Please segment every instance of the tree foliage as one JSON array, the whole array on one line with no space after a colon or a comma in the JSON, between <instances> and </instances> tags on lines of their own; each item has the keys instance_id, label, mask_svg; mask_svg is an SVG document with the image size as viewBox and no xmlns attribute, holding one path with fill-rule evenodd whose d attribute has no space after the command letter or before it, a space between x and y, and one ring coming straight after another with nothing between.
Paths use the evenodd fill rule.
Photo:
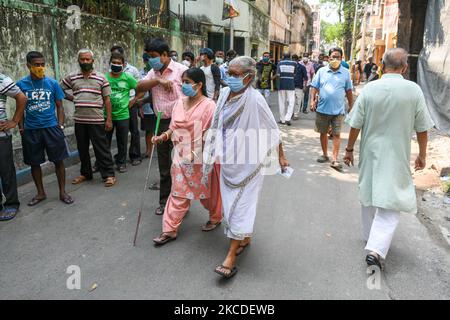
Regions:
<instances>
[{"instance_id":1,"label":"tree foliage","mask_svg":"<svg viewBox=\"0 0 450 320\"><path fill-rule=\"evenodd\" d=\"M357 0L320 0L320 4L330 4L334 5L337 11L341 25L340 32L340 41L336 41L342 45L346 59L350 58L351 52L352 41L354 21L356 5ZM357 19L357 30L359 30L360 22L360 18L364 15L363 9L364 5L369 3L371 0L359 0Z\"/></svg>"},{"instance_id":2,"label":"tree foliage","mask_svg":"<svg viewBox=\"0 0 450 320\"><path fill-rule=\"evenodd\" d=\"M343 28L344 26L342 22L338 22L334 24L329 23L325 21L321 21L321 38L325 47L337 46L342 46L342 40Z\"/></svg>"}]
</instances>

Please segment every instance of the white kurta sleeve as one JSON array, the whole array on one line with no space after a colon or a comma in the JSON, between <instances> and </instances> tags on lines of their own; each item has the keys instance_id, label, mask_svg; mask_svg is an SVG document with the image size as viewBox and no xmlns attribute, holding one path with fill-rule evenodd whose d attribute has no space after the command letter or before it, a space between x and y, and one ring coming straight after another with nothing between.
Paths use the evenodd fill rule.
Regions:
<instances>
[{"instance_id":1,"label":"white kurta sleeve","mask_svg":"<svg viewBox=\"0 0 450 320\"><path fill-rule=\"evenodd\" d=\"M414 128L416 132L422 132L426 131L430 129L434 126L433 120L432 120L427 107L426 104L425 98L420 88L419 89L419 93L417 105L416 110L414 125Z\"/></svg>"}]
</instances>

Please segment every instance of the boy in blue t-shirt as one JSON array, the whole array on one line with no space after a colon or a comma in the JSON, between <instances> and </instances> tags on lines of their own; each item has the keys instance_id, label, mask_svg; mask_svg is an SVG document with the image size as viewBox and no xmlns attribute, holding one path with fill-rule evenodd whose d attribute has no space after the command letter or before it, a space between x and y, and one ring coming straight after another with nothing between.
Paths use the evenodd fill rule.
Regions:
<instances>
[{"instance_id":1,"label":"boy in blue t-shirt","mask_svg":"<svg viewBox=\"0 0 450 320\"><path fill-rule=\"evenodd\" d=\"M21 124L22 142L24 163L31 166L32 176L37 189L37 194L27 205L33 206L46 199L46 194L43 186L42 173L40 165L46 161L45 156L46 152L48 160L54 163L59 186L60 196L60 200L67 204L72 204L73 200L65 191L65 168L63 160L68 157L68 150L64 134L64 112L62 102L64 98L64 94L60 86L56 80L49 78L45 76L45 59L41 52L31 51L26 55L27 66L30 71L30 75L20 80L17 85L28 99L25 109L25 116L24 123Z\"/></svg>"}]
</instances>

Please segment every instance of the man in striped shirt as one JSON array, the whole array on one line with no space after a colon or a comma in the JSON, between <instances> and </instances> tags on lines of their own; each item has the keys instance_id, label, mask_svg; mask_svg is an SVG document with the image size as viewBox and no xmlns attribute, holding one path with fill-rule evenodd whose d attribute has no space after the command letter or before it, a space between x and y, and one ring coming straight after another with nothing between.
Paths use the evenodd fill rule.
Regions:
<instances>
[{"instance_id":1,"label":"man in striped shirt","mask_svg":"<svg viewBox=\"0 0 450 320\"><path fill-rule=\"evenodd\" d=\"M0 196L0 221L5 221L14 218L18 210L20 203L18 198L18 194L15 167L13 158L12 135L10 130L16 127L23 116L24 110L27 100L26 96L23 94L13 80L5 75L0 73L0 177L1 181ZM12 119L8 121L6 110L6 103L7 97L13 97L16 101L16 110ZM3 204L3 194L6 199Z\"/></svg>"},{"instance_id":2,"label":"man in striped shirt","mask_svg":"<svg viewBox=\"0 0 450 320\"><path fill-rule=\"evenodd\" d=\"M94 59L92 51L87 49L83 49L78 52L78 61L81 69L81 73L73 74L63 79L61 84L66 96L66 99L74 102L75 108L74 117L77 146L81 163L81 175L72 181L73 184L78 184L93 178L93 174L89 151L90 142L92 143L95 155L99 168L98 167L106 187L113 186L116 182L113 160L106 135L106 131L110 131L112 128L111 104L110 99L111 89L109 83L103 75L94 71L93 67ZM104 116L104 107L106 110L106 122ZM72 90L72 95L67 93L68 90Z\"/></svg>"}]
</instances>

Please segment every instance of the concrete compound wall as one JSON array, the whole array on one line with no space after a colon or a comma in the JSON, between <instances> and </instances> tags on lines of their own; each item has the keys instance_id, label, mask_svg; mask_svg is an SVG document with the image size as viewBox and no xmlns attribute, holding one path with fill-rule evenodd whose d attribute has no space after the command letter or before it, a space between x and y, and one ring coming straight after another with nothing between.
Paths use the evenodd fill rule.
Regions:
<instances>
[{"instance_id":1,"label":"concrete compound wall","mask_svg":"<svg viewBox=\"0 0 450 320\"><path fill-rule=\"evenodd\" d=\"M140 69L144 66L141 59L145 38L150 37L163 37L169 42L174 50L181 52L188 49L198 51L207 40L196 35L184 34L176 30L169 30L149 27L130 22L120 21L92 15L81 14L80 29L71 29L66 26L69 16L67 12L54 6L36 4L15 0L0 0L0 71L16 81L29 74L25 60L26 52L33 50L41 51L45 55L47 64L46 75L58 79L78 70L77 51L82 48L90 48L95 54L95 69L102 72L108 71L109 49L114 44L121 44L125 49L129 62ZM71 151L76 150L72 117L73 113L73 103L64 100L64 105L66 117L66 128L65 132L68 138ZM23 169L20 135L16 129L14 133L14 144L16 168ZM10 116L14 111L14 99L8 99L7 108Z\"/></svg>"}]
</instances>

